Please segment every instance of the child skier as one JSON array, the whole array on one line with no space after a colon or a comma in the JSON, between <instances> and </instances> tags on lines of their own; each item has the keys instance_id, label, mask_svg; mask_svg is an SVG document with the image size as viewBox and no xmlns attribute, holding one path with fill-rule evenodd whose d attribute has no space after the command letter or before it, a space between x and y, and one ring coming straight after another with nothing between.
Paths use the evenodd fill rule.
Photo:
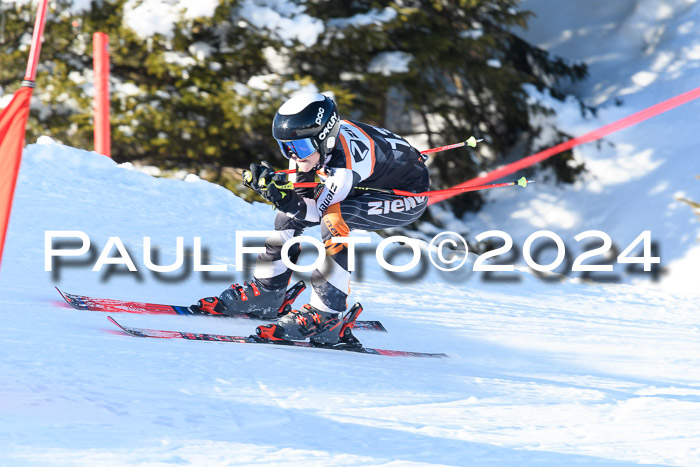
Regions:
<instances>
[{"instance_id":1,"label":"child skier","mask_svg":"<svg viewBox=\"0 0 700 467\"><path fill-rule=\"evenodd\" d=\"M244 171L244 184L262 196L279 210L275 220L275 234L265 241L266 251L258 256L253 282L233 285L218 297L207 297L189 308L195 313L234 315L245 314L262 318L276 318L281 310L292 272L283 263L281 257L282 246L287 240L300 235L308 227L320 224L327 256L322 267L313 272L311 280L313 289L310 303L283 316L274 324L259 326L256 331L261 338L272 340L302 340L309 338L314 343L337 344L341 338L342 312L346 310L350 279L347 245L331 241L335 237L347 237L352 229L375 230L407 225L419 218L427 206L427 197L404 197L358 189L363 187L406 190L417 193L429 190L429 174L422 155L403 138L387 130L362 123L340 119L335 102L329 97L316 93L297 95L283 104L274 118L272 132L284 156L296 164L296 182L314 182L316 173L324 181L315 188L293 188L284 174L277 174L265 161L261 165L251 164L250 171ZM289 259L295 263L302 249L296 243L289 251Z\"/></svg>"}]
</instances>

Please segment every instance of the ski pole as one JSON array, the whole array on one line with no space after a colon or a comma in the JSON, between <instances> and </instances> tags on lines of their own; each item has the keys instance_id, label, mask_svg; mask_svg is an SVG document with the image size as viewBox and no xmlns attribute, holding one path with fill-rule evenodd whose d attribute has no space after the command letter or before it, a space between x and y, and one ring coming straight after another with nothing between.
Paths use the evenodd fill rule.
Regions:
<instances>
[{"instance_id":1,"label":"ski pole","mask_svg":"<svg viewBox=\"0 0 700 467\"><path fill-rule=\"evenodd\" d=\"M534 183L534 180L529 180L525 177L522 177L515 181L469 187L457 187L440 190L430 191L415 193L402 190L365 187L355 187L354 189L369 191L408 197L438 196L450 193L468 192L496 188L510 186L520 186L524 188L530 183ZM314 188L321 183L311 182L303 182L290 184L295 188ZM290 188L288 183L281 187Z\"/></svg>"},{"instance_id":2,"label":"ski pole","mask_svg":"<svg viewBox=\"0 0 700 467\"><path fill-rule=\"evenodd\" d=\"M462 147L466 145L472 147L476 147L477 143L482 142L484 139L477 139L473 136L462 142L444 146L425 150L420 152L423 156L429 154L448 150L457 148Z\"/></svg>"},{"instance_id":3,"label":"ski pole","mask_svg":"<svg viewBox=\"0 0 700 467\"><path fill-rule=\"evenodd\" d=\"M425 150L420 152L423 155L444 151L461 147L466 146L472 147L476 147L477 143L485 141L482 139L477 139L473 136L464 141L457 143ZM289 174L296 173L296 169L286 169L275 172L278 173L282 173Z\"/></svg>"}]
</instances>

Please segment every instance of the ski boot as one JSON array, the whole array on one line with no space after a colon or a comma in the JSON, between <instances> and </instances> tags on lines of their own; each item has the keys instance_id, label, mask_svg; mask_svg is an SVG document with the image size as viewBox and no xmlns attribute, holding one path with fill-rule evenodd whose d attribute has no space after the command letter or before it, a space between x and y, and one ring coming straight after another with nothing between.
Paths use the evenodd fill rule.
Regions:
<instances>
[{"instance_id":1,"label":"ski boot","mask_svg":"<svg viewBox=\"0 0 700 467\"><path fill-rule=\"evenodd\" d=\"M357 302L341 319L340 313L325 312L317 309L310 305L304 305L301 310L293 310L279 320L277 324L264 325L256 327L256 333L258 338L282 344L289 341L297 341L309 338L311 345L318 347L336 347L359 348L363 347L351 332L357 318L362 311L362 306Z\"/></svg>"},{"instance_id":2,"label":"ski boot","mask_svg":"<svg viewBox=\"0 0 700 467\"><path fill-rule=\"evenodd\" d=\"M255 280L250 283L246 282L242 285L238 284L233 284L218 297L207 297L199 300L196 305L189 306L189 311L193 314L228 316L244 316L263 319L273 319L290 312L292 303L306 287L303 281L298 282L285 292L284 289L278 290L267 290Z\"/></svg>"}]
</instances>

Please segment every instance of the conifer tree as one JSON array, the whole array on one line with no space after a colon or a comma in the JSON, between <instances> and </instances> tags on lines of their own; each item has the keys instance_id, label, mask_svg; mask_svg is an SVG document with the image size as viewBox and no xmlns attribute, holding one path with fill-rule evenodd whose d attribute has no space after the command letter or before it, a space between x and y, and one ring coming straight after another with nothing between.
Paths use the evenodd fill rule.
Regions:
<instances>
[{"instance_id":1,"label":"conifer tree","mask_svg":"<svg viewBox=\"0 0 700 467\"><path fill-rule=\"evenodd\" d=\"M554 98L562 99L566 96L558 85L581 79L586 75L585 65L571 65L527 43L510 30L515 26L525 26L529 13L517 10L519 0L465 0L335 1L308 3L310 13L323 19L327 28L314 47L293 50L293 62L301 64L300 72L310 76L323 87L338 87L353 96L350 117L361 118L382 126L387 126L398 133L425 133L430 147L462 141L470 135L485 138L484 150L475 151L473 158L465 152L437 155L432 162L435 188L449 186L473 177L480 171L501 163L507 156L520 158L533 148L529 143L538 131L530 123L532 114L552 112L538 103L531 103L525 84L541 91L548 90ZM481 197L475 193L455 198L455 206L461 211L478 207ZM386 120L392 114L414 116L406 125L396 119ZM396 71L389 73L379 64L393 61ZM566 165L557 167L562 178L570 177Z\"/></svg>"},{"instance_id":2,"label":"conifer tree","mask_svg":"<svg viewBox=\"0 0 700 467\"><path fill-rule=\"evenodd\" d=\"M430 147L461 141L472 135L486 140L477 151L461 150L438 155L430 162L434 189L454 185L507 160L527 155L539 130L532 124L533 116L553 112L530 97L534 89L562 100L564 85L585 77L585 66L569 64L529 44L513 33L514 26L525 26L530 13L518 9L519 0L295 0L284 3L260 0L221 0L212 17L190 18L183 14L170 30L151 33L129 29L125 19L136 0L102 0L79 12L71 0L51 2L35 95L42 102L31 116L28 141L44 133L70 145L92 150L92 34L100 30L110 36L112 103L112 150L116 161L143 159L162 166L200 168L213 165L220 173L224 166L245 167L252 161L266 159L279 166L285 164L270 134L270 122L281 102L302 86L333 92L343 116L382 126L403 135L420 138ZM0 91L10 94L20 85L34 13L32 4L0 4ZM248 21L243 10L268 7L268 17L285 18L294 25L294 15L304 15L323 27L315 41L303 40L264 21ZM570 167L570 153L549 162L560 180L570 181L582 167ZM457 212L480 207L481 195L474 193L453 198Z\"/></svg>"}]
</instances>

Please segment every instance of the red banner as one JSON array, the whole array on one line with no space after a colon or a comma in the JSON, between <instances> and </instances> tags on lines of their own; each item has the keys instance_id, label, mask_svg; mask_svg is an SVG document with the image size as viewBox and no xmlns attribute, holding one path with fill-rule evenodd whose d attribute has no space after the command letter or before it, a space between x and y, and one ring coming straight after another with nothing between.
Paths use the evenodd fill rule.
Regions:
<instances>
[{"instance_id":1,"label":"red banner","mask_svg":"<svg viewBox=\"0 0 700 467\"><path fill-rule=\"evenodd\" d=\"M25 136L26 124L29 113L32 88L28 87L20 87L9 106L4 109L0 115L0 261L1 261L10 214L16 181L20 165Z\"/></svg>"},{"instance_id":2,"label":"red banner","mask_svg":"<svg viewBox=\"0 0 700 467\"><path fill-rule=\"evenodd\" d=\"M612 133L636 124L687 103L700 97L700 86L682 94L678 95L585 134L567 141L494 170L483 176L456 185L453 189L481 185L503 177L540 162L546 159L579 145L600 139ZM460 194L455 189L455 192L433 197L429 200L428 204L434 204Z\"/></svg>"}]
</instances>

